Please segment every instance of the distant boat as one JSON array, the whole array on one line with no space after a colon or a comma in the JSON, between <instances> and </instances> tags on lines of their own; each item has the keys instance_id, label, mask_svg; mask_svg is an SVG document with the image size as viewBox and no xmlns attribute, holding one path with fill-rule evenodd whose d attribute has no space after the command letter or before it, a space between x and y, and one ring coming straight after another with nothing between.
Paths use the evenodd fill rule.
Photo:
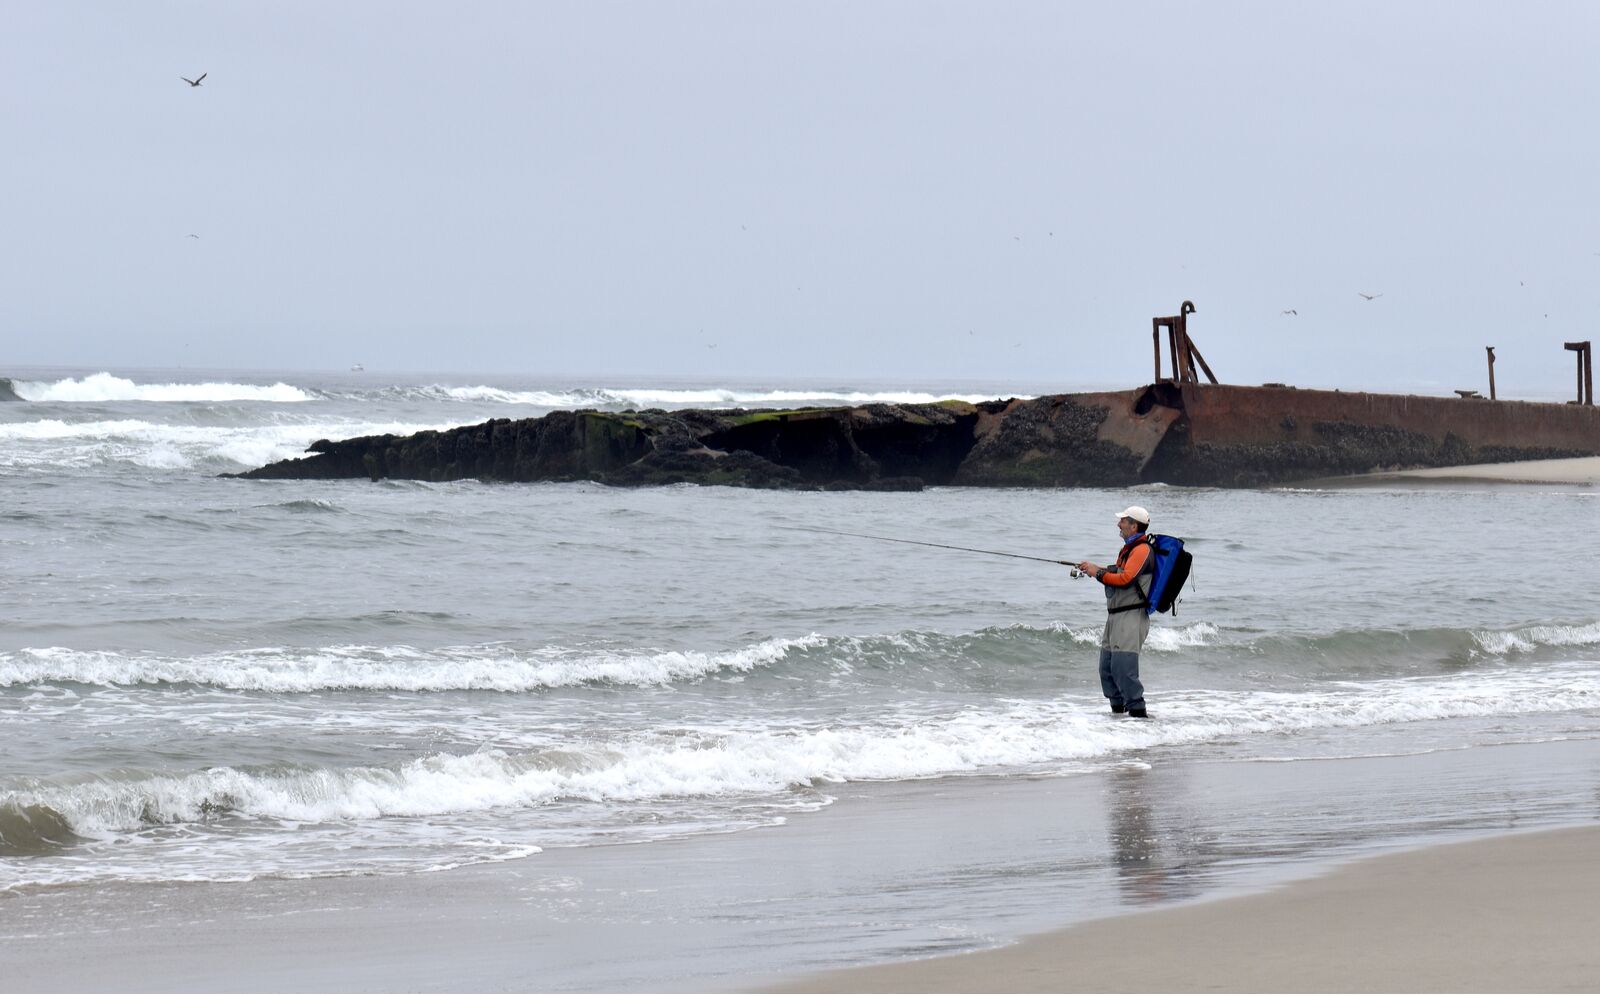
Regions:
<instances>
[{"instance_id":1,"label":"distant boat","mask_svg":"<svg viewBox=\"0 0 1600 996\"><path fill-rule=\"evenodd\" d=\"M364 365L358 363L351 366L350 370L353 372L364 372Z\"/></svg>"}]
</instances>

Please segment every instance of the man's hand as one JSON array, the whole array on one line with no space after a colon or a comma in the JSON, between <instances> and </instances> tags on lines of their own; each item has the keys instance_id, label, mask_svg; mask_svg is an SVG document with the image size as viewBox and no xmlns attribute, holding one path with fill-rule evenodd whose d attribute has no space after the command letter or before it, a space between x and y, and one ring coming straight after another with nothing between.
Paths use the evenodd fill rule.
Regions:
<instances>
[{"instance_id":1,"label":"man's hand","mask_svg":"<svg viewBox=\"0 0 1600 996\"><path fill-rule=\"evenodd\" d=\"M1077 564L1077 570L1085 574L1092 576L1096 576L1098 572L1101 568L1097 565L1091 562L1085 560Z\"/></svg>"}]
</instances>

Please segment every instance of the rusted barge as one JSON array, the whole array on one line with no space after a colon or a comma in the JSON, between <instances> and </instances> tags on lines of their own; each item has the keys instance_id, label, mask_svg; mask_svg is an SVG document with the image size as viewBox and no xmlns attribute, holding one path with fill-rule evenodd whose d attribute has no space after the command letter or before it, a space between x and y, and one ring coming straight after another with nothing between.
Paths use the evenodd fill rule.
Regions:
<instances>
[{"instance_id":1,"label":"rusted barge","mask_svg":"<svg viewBox=\"0 0 1600 996\"><path fill-rule=\"evenodd\" d=\"M925 486L1119 486L1156 482L1201 486L1246 487L1377 471L1600 455L1600 410L1593 405L1589 342L1577 343L1579 398L1570 404L1488 400L1468 390L1454 398L1219 384L1186 331L1189 301L1177 316L1153 319L1155 379L1148 385L1126 391L1059 394L1027 399L794 410L565 411L401 437L389 435L313 443L306 458L282 461L235 476L254 478L476 479L517 482L589 480L624 486L690 482L754 487L918 490ZM1164 334L1171 366L1167 376L1161 360Z\"/></svg>"}]
</instances>

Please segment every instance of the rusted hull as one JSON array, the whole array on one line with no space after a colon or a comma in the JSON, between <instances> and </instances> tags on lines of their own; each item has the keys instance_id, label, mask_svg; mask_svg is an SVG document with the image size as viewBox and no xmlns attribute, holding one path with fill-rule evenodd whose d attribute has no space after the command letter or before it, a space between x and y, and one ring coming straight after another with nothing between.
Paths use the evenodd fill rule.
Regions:
<instances>
[{"instance_id":1,"label":"rusted hull","mask_svg":"<svg viewBox=\"0 0 1600 996\"><path fill-rule=\"evenodd\" d=\"M1580 405L1402 395L1281 388L1183 384L1181 405L1191 421L1191 438L1198 442L1271 443L1289 439L1305 439L1310 426L1320 421L1389 426L1438 438L1452 433L1474 447L1519 447L1534 446L1591 452L1600 444L1600 408ZM1293 419L1295 426L1285 426L1284 419Z\"/></svg>"},{"instance_id":2,"label":"rusted hull","mask_svg":"<svg viewBox=\"0 0 1600 996\"><path fill-rule=\"evenodd\" d=\"M1600 454L1600 409L1584 406L1165 382L1127 391L1067 394L978 404L886 405L786 412L662 411L628 413L568 412L401 437L382 436L312 444L312 456L270 465L239 476L273 478L389 477L440 481L467 478L508 481L595 480L623 486L691 482L774 488L920 488L926 485L1069 487L1115 487L1151 482L1236 488L1371 471Z\"/></svg>"},{"instance_id":3,"label":"rusted hull","mask_svg":"<svg viewBox=\"0 0 1600 996\"><path fill-rule=\"evenodd\" d=\"M1592 406L1401 395L1188 383L1177 387L1165 385L1169 401L1184 413L1146 466L1145 477L1175 483L1241 486L1306 478L1414 467L1432 467L1600 454L1600 410Z\"/></svg>"}]
</instances>

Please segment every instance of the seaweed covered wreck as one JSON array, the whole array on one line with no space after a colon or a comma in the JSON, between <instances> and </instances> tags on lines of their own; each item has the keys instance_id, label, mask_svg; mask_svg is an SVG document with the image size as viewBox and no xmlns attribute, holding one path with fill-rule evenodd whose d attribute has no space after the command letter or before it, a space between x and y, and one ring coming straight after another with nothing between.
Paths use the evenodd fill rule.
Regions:
<instances>
[{"instance_id":1,"label":"seaweed covered wreck","mask_svg":"<svg viewBox=\"0 0 1600 996\"><path fill-rule=\"evenodd\" d=\"M249 478L350 478L526 482L587 480L622 486L691 483L769 488L914 490L937 485L1010 487L1119 486L1152 482L1205 486L1244 487L1385 470L1600 455L1600 410L1591 403L1565 404L1489 400L1470 395L1454 398L1219 384L1187 334L1186 318L1195 309L1186 301L1178 316L1154 319L1155 377L1151 384L1125 391L1062 394L1023 399L788 410L566 411L405 436L383 435L312 443L309 456L275 463L233 476ZM1163 376L1161 334L1166 333L1171 370Z\"/></svg>"}]
</instances>

